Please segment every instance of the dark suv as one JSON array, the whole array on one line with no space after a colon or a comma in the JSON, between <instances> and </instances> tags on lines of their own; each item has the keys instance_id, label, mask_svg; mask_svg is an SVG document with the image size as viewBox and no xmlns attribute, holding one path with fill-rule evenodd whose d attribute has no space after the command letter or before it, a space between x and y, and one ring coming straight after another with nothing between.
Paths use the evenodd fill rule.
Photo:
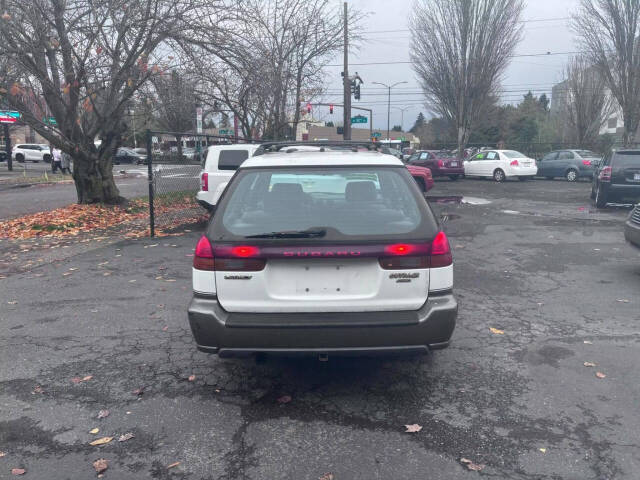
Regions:
<instances>
[{"instance_id":1,"label":"dark suv","mask_svg":"<svg viewBox=\"0 0 640 480\"><path fill-rule=\"evenodd\" d=\"M581 178L592 178L594 172L594 168L600 163L600 156L588 150L562 150L548 153L541 160L537 162L538 170L538 176L543 176L548 179L552 179L556 177L563 177L570 182L574 182Z\"/></svg>"},{"instance_id":2,"label":"dark suv","mask_svg":"<svg viewBox=\"0 0 640 480\"><path fill-rule=\"evenodd\" d=\"M600 165L599 165L593 178L591 198L595 199L596 207L601 208L605 207L608 202L630 202L637 203L640 199L640 150L634 149L626 149L624 150L614 150L607 154Z\"/></svg>"},{"instance_id":3,"label":"dark suv","mask_svg":"<svg viewBox=\"0 0 640 480\"><path fill-rule=\"evenodd\" d=\"M422 151L414 153L407 162L411 165L426 167L430 169L434 177L448 176L451 180L455 180L464 175L464 169L462 161L458 159L451 154L446 152L432 151Z\"/></svg>"}]
</instances>

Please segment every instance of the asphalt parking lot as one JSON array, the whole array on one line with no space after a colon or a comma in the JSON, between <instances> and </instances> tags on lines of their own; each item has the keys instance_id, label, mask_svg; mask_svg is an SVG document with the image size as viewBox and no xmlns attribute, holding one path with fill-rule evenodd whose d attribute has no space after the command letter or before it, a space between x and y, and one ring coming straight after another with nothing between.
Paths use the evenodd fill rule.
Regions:
<instances>
[{"instance_id":1,"label":"asphalt parking lot","mask_svg":"<svg viewBox=\"0 0 640 480\"><path fill-rule=\"evenodd\" d=\"M613 207L597 212L588 201L590 184L546 181L496 183L482 180L437 181L429 197L451 240L454 254L456 292L461 307L452 345L427 357L317 360L268 358L263 364L250 359L220 359L196 351L187 322L192 252L200 232L186 232L184 236L123 242L56 257L58 261L21 273L6 272L0 283L0 452L0 478L11 478L11 468L25 468L24 479L95 479L92 462L103 457L109 464L104 478L121 479L364 479L465 479L487 477L506 479L637 479L640 468L639 372L640 368L640 252L625 244L621 228L629 208ZM484 465L481 471L470 471L460 458ZM102 437L115 437L103 446L92 446L88 443ZM419 433L404 433L407 424L421 425ZM119 436L129 433L135 436L120 443ZM108 410L108 417L98 418L99 411Z\"/></svg>"}]
</instances>

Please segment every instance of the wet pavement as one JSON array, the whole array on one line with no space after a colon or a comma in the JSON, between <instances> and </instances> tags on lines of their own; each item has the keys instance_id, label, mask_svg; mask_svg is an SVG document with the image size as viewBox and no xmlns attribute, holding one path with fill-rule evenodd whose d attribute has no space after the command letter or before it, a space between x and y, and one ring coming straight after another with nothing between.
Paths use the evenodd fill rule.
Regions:
<instances>
[{"instance_id":1,"label":"wet pavement","mask_svg":"<svg viewBox=\"0 0 640 480\"><path fill-rule=\"evenodd\" d=\"M55 255L55 261L23 273L8 273L0 282L0 446L0 478L11 478L11 468L26 468L25 479L95 479L92 463L101 457L108 461L107 479L399 479L403 478L464 479L487 477L506 479L636 479L640 470L639 370L640 366L640 252L625 244L621 228L629 208L615 207L597 212L589 205L589 184L549 181L495 183L481 180L437 181L429 195L435 213L441 217L454 251L456 292L461 310L451 346L426 357L316 360L312 359L221 359L195 351L185 312L190 296L190 255L200 232L154 240L128 241ZM485 466L480 472L468 470L461 457ZM89 442L105 436L115 438L104 446L90 446ZM404 433L407 423L423 426L418 433ZM130 440L118 442L119 435L134 433ZM110 411L106 418L97 418L101 409Z\"/></svg>"}]
</instances>

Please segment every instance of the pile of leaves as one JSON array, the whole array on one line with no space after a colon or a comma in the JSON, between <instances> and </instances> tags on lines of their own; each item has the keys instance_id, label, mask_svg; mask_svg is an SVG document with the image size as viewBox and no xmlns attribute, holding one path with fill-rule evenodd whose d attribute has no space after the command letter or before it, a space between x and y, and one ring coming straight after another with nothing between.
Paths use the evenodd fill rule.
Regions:
<instances>
[{"instance_id":1,"label":"pile of leaves","mask_svg":"<svg viewBox=\"0 0 640 480\"><path fill-rule=\"evenodd\" d=\"M115 227L126 229L125 237L140 237L148 235L148 200L137 199L130 202L126 207L102 205L81 205L75 204L49 211L28 215L0 223L0 238L19 239L27 239L41 237L70 237L82 234L109 230ZM193 206L190 202L181 199L175 203L160 205L156 208L156 212L160 213L180 211ZM199 212L181 218L181 223L193 223L206 218ZM174 227L179 225L170 225Z\"/></svg>"}]
</instances>

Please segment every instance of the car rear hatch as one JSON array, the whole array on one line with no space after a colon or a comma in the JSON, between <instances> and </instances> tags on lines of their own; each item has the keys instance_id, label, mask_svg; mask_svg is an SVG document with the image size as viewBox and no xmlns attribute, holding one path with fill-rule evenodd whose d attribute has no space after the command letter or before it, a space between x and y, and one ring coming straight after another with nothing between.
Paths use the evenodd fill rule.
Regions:
<instances>
[{"instance_id":1,"label":"car rear hatch","mask_svg":"<svg viewBox=\"0 0 640 480\"><path fill-rule=\"evenodd\" d=\"M620 185L636 185L640 186L640 151L627 152L621 151L623 152L616 152L612 162L612 183Z\"/></svg>"},{"instance_id":2,"label":"car rear hatch","mask_svg":"<svg viewBox=\"0 0 640 480\"><path fill-rule=\"evenodd\" d=\"M314 167L272 171L265 169L247 169L239 173L230 186L210 227L209 236L216 265L215 280L218 300L224 309L231 312L333 312L418 310L428 298L433 241L438 235L438 225L407 170L403 168L362 167L329 169ZM451 258L447 243L446 254Z\"/></svg>"}]
</instances>

